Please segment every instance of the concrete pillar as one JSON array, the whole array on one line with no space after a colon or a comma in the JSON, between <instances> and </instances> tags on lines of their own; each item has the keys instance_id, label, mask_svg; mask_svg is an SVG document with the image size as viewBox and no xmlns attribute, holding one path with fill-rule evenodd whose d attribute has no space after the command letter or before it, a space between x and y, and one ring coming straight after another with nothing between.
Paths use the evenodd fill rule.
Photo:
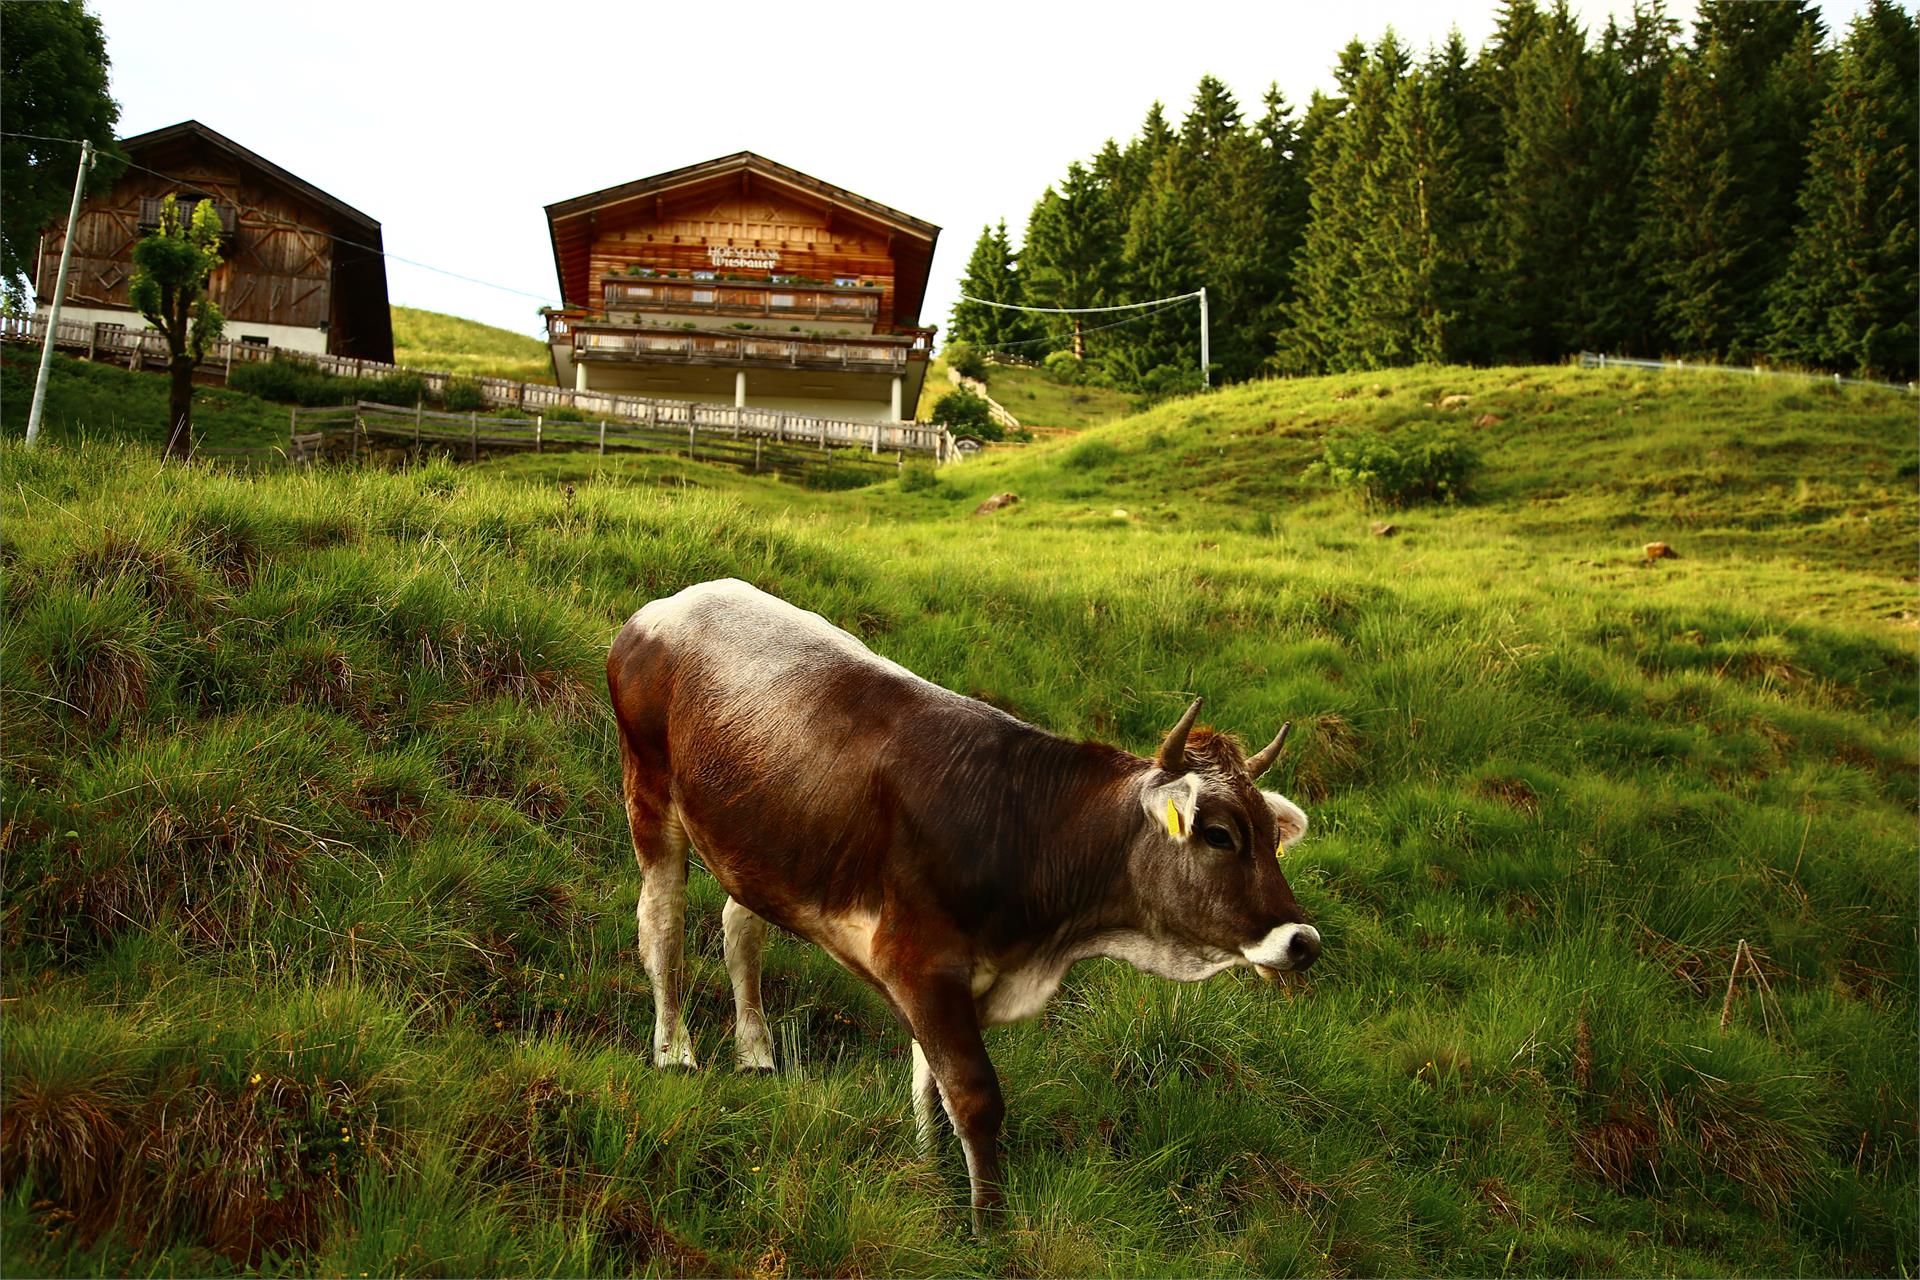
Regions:
<instances>
[{"instance_id":1,"label":"concrete pillar","mask_svg":"<svg viewBox=\"0 0 1920 1280\"><path fill-rule=\"evenodd\" d=\"M575 391L584 391L588 389L587 382L587 368L585 363L576 359L574 369L575 379Z\"/></svg>"},{"instance_id":2,"label":"concrete pillar","mask_svg":"<svg viewBox=\"0 0 1920 1280\"><path fill-rule=\"evenodd\" d=\"M746 406L746 374L744 370L737 370L735 380L735 408Z\"/></svg>"},{"instance_id":3,"label":"concrete pillar","mask_svg":"<svg viewBox=\"0 0 1920 1280\"><path fill-rule=\"evenodd\" d=\"M891 419L896 422L902 420L902 411L903 381L901 376L897 375L892 377L891 388Z\"/></svg>"}]
</instances>

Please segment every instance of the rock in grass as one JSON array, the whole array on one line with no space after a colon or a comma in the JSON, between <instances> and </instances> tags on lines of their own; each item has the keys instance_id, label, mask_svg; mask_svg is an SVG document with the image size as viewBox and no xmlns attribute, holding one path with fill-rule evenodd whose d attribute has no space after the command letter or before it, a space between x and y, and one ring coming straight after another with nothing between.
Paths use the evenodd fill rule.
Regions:
<instances>
[{"instance_id":1,"label":"rock in grass","mask_svg":"<svg viewBox=\"0 0 1920 1280\"><path fill-rule=\"evenodd\" d=\"M1399 531L1397 524L1384 521L1375 521L1370 523L1370 531L1373 536L1382 537L1392 537L1397 535Z\"/></svg>"},{"instance_id":2,"label":"rock in grass","mask_svg":"<svg viewBox=\"0 0 1920 1280\"><path fill-rule=\"evenodd\" d=\"M1003 492L994 495L983 501L976 507L973 514L977 515L991 513L1016 504L1019 500L1018 495L1011 492Z\"/></svg>"},{"instance_id":3,"label":"rock in grass","mask_svg":"<svg viewBox=\"0 0 1920 1280\"><path fill-rule=\"evenodd\" d=\"M1444 396L1440 399L1438 407L1444 410L1451 410L1465 407L1470 401L1471 397L1463 393L1455 393Z\"/></svg>"},{"instance_id":4,"label":"rock in grass","mask_svg":"<svg viewBox=\"0 0 1920 1280\"><path fill-rule=\"evenodd\" d=\"M1482 429L1489 428L1496 425L1502 420L1500 416L1488 411L1475 420L1474 427Z\"/></svg>"},{"instance_id":5,"label":"rock in grass","mask_svg":"<svg viewBox=\"0 0 1920 1280\"><path fill-rule=\"evenodd\" d=\"M1650 562L1666 558L1678 558L1676 553L1665 541L1656 541L1645 544L1643 550L1646 560Z\"/></svg>"}]
</instances>

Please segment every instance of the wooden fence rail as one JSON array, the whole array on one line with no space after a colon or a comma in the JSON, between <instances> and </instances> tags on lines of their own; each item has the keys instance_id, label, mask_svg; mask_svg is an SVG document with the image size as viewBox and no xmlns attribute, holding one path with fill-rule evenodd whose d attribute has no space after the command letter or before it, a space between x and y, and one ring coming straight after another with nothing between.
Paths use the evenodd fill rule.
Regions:
<instances>
[{"instance_id":1,"label":"wooden fence rail","mask_svg":"<svg viewBox=\"0 0 1920 1280\"><path fill-rule=\"evenodd\" d=\"M426 395L442 401L453 382L473 385L488 406L540 413L560 409L587 419L680 429L689 426L730 431L737 437L850 449L864 446L873 457L888 453L927 453L939 461L956 460L951 433L938 424L822 418L761 408L651 398L409 368L372 360L296 351L223 338L213 344L197 372L225 382L234 365L288 359L326 373L354 378L380 378L403 375L419 378ZM164 338L156 331L113 324L62 320L55 337L56 348L138 367L165 368L168 356ZM41 343L47 330L45 317L0 317L0 342Z\"/></svg>"},{"instance_id":2,"label":"wooden fence rail","mask_svg":"<svg viewBox=\"0 0 1920 1280\"><path fill-rule=\"evenodd\" d=\"M905 466L905 450L895 450L891 458L877 459L863 448L818 447L800 440L783 443L689 421L682 425L642 424L611 419L547 421L544 417L506 418L361 401L353 405L290 409L288 462L300 463L321 460L371 460L392 452L416 460L430 452L474 459L499 452L590 451L637 451L685 456L694 460L726 463L756 474L775 474L812 483L825 475L862 476L871 481L896 474Z\"/></svg>"}]
</instances>

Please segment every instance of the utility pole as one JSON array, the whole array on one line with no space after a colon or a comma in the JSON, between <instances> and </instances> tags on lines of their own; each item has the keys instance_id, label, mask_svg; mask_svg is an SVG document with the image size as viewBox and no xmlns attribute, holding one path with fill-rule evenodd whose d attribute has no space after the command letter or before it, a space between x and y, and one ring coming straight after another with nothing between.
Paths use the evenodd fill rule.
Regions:
<instances>
[{"instance_id":1,"label":"utility pole","mask_svg":"<svg viewBox=\"0 0 1920 1280\"><path fill-rule=\"evenodd\" d=\"M63 246L54 294L50 305L46 332L28 422L25 442L27 447L34 446L38 438L53 349L66 288L75 230L86 177L95 162L90 140L83 140L81 154L68 218L63 237Z\"/></svg>"},{"instance_id":2,"label":"utility pole","mask_svg":"<svg viewBox=\"0 0 1920 1280\"><path fill-rule=\"evenodd\" d=\"M1203 386L1210 387L1210 350L1207 288L1202 286L1199 291L1200 315L1200 360L1203 377Z\"/></svg>"}]
</instances>

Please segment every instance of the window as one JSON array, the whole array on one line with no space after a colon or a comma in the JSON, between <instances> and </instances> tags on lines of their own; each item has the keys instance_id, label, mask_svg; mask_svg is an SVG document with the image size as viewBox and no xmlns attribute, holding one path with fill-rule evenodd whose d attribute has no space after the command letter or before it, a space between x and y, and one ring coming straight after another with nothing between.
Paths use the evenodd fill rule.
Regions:
<instances>
[{"instance_id":1,"label":"window","mask_svg":"<svg viewBox=\"0 0 1920 1280\"><path fill-rule=\"evenodd\" d=\"M705 289L696 288L691 291L692 295L692 302L709 304L714 303L716 296L716 290L709 288Z\"/></svg>"},{"instance_id":2,"label":"window","mask_svg":"<svg viewBox=\"0 0 1920 1280\"><path fill-rule=\"evenodd\" d=\"M696 270L691 273L693 279L709 281L717 279L716 273L711 270Z\"/></svg>"},{"instance_id":3,"label":"window","mask_svg":"<svg viewBox=\"0 0 1920 1280\"><path fill-rule=\"evenodd\" d=\"M768 302L769 308L791 308L796 305L795 295L788 293L774 293L769 296Z\"/></svg>"},{"instance_id":4,"label":"window","mask_svg":"<svg viewBox=\"0 0 1920 1280\"><path fill-rule=\"evenodd\" d=\"M241 335L241 342L245 344L265 347L270 345L268 336L260 335Z\"/></svg>"},{"instance_id":5,"label":"window","mask_svg":"<svg viewBox=\"0 0 1920 1280\"><path fill-rule=\"evenodd\" d=\"M848 287L856 286L859 282L857 277L843 276L835 276L834 281L835 286Z\"/></svg>"}]
</instances>

